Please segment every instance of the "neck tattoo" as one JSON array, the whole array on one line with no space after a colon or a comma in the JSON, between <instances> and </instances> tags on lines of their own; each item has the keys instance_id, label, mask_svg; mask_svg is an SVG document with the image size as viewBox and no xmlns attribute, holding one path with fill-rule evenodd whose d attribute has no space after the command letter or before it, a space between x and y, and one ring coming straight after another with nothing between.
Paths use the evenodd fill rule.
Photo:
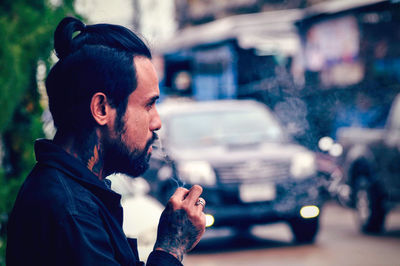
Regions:
<instances>
[{"instance_id":1,"label":"neck tattoo","mask_svg":"<svg viewBox=\"0 0 400 266\"><path fill-rule=\"evenodd\" d=\"M98 164L99 160L99 154L97 145L95 145L93 149L93 154L89 160L88 160L87 164L87 168L91 171L93 171L94 168L97 162Z\"/></svg>"}]
</instances>

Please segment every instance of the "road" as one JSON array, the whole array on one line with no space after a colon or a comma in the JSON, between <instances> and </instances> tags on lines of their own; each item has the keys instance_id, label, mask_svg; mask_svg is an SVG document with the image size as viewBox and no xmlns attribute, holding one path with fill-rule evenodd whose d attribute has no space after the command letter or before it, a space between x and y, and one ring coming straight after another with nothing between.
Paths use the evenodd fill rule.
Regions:
<instances>
[{"instance_id":1,"label":"road","mask_svg":"<svg viewBox=\"0 0 400 266\"><path fill-rule=\"evenodd\" d=\"M332 203L328 203L324 207L321 216L321 226L315 244L309 245L295 245L291 243L291 231L285 224L278 224L266 226L258 226L252 229L253 237L236 237L228 230L207 231L203 239L195 250L190 253L184 260L184 266L228 266L243 265L247 266L274 265L312 266L331 265L360 265L367 266L400 265L400 209L391 212L387 218L385 232L380 235L363 235L357 229L353 212L349 210Z\"/></svg>"}]
</instances>

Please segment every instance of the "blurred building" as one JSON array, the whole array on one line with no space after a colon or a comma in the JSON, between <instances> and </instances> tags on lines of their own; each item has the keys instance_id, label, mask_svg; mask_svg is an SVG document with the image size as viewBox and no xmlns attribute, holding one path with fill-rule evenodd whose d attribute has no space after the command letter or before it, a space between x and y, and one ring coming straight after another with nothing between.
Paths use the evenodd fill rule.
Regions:
<instances>
[{"instance_id":1,"label":"blurred building","mask_svg":"<svg viewBox=\"0 0 400 266\"><path fill-rule=\"evenodd\" d=\"M122 25L129 28L132 28L132 23L133 9L132 0L116 0L112 1L94 0L75 0L74 5L75 11L86 19L89 24L96 23L106 23L117 24ZM50 0L51 4L56 6L62 4L63 0Z\"/></svg>"},{"instance_id":2,"label":"blurred building","mask_svg":"<svg viewBox=\"0 0 400 266\"><path fill-rule=\"evenodd\" d=\"M399 66L400 54L397 44L400 39L400 22L399 1L377 0L288 1L234 0L209 1L203 0L176 0L175 18L177 30L173 36L166 41L156 43L154 47L156 65L160 74L162 95L188 96L196 100L204 100L234 98L254 98L268 105L299 141L312 148L321 136L334 135L337 127L345 125L352 126L378 127L383 125L393 96L399 89L400 70Z\"/></svg>"},{"instance_id":3,"label":"blurred building","mask_svg":"<svg viewBox=\"0 0 400 266\"><path fill-rule=\"evenodd\" d=\"M175 17L176 12L174 0L165 0L161 1L153 0L131 0L133 4L134 14L132 22L135 30L141 34L148 41L151 47L155 42L162 40L171 38L177 29L177 25Z\"/></svg>"},{"instance_id":4,"label":"blurred building","mask_svg":"<svg viewBox=\"0 0 400 266\"><path fill-rule=\"evenodd\" d=\"M300 42L294 22L301 18L302 13L300 9L292 9L231 16L200 25L188 27L177 32L174 37L166 42L160 43L155 52L161 54L164 60L164 77L162 86L167 94L172 94L190 96L197 100L205 100L231 98L257 97L263 101L265 92L276 87L276 77L280 75L282 81L289 75L290 59L300 50Z\"/></svg>"},{"instance_id":5,"label":"blurred building","mask_svg":"<svg viewBox=\"0 0 400 266\"><path fill-rule=\"evenodd\" d=\"M187 96L199 100L206 100L232 98L254 98L268 105L272 108L282 99L283 95L282 91L293 91L296 85L291 75L293 59L300 49L300 40L294 23L303 17L301 7L305 7L319 1L255 1L251 0L211 1L190 1L176 0L176 18L178 30L174 36L167 41L159 43L154 51L161 56L156 58L156 64L162 81L160 85L163 95ZM304 103L300 100L294 98L289 100L288 104L284 103L279 105L281 117L290 128L292 132L303 133L307 130L306 111ZM301 108L302 112L297 112L296 117L288 116L294 112L287 112L287 105L293 108Z\"/></svg>"},{"instance_id":6,"label":"blurred building","mask_svg":"<svg viewBox=\"0 0 400 266\"><path fill-rule=\"evenodd\" d=\"M246 14L263 12L290 9L303 8L323 1L325 0L249 0L175 0L177 14L176 18L180 29L209 22L230 16L241 14Z\"/></svg>"},{"instance_id":7,"label":"blurred building","mask_svg":"<svg viewBox=\"0 0 400 266\"><path fill-rule=\"evenodd\" d=\"M304 80L303 98L308 104L308 119L314 139L326 135L336 136L337 128L348 126L374 128L383 127L392 101L396 93L400 92L400 73L399 69L400 59L400 48L398 44L400 40L400 1L363 0L362 1L334 1L326 2L306 8L302 19L296 23L301 38L302 48L298 58L301 62Z\"/></svg>"}]
</instances>

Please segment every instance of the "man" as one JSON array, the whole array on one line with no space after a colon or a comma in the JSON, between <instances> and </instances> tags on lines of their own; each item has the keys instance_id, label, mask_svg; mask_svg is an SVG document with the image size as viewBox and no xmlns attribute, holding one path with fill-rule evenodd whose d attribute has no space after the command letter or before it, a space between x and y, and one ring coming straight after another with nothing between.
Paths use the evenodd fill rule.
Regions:
<instances>
[{"instance_id":1,"label":"man","mask_svg":"<svg viewBox=\"0 0 400 266\"><path fill-rule=\"evenodd\" d=\"M56 28L54 40L55 51L60 59L50 72L46 81L46 87L49 98L49 105L57 131L54 140L40 140L35 143L37 163L21 188L9 220L6 265L144 265L139 261L135 239L126 239L122 229L122 211L119 194L111 191L105 177L113 172L121 172L133 176L141 175L147 168L152 149L152 142L158 137L155 133L162 125L155 106L159 91L156 73L151 61L150 51L134 33L121 26L102 24L86 26L76 18L64 18ZM180 265L184 255L197 244L205 230L204 201L200 196L203 189L199 186L194 186L189 190L178 187L160 218L155 246L147 261L147 265ZM80 33L73 37L75 32Z\"/></svg>"}]
</instances>

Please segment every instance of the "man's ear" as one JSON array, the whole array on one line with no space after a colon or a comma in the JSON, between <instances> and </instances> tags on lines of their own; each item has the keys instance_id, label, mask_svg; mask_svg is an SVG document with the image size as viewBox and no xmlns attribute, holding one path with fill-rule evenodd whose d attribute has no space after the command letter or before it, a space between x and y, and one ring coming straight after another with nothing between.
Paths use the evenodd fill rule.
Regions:
<instances>
[{"instance_id":1,"label":"man's ear","mask_svg":"<svg viewBox=\"0 0 400 266\"><path fill-rule=\"evenodd\" d=\"M107 124L110 120L112 117L114 113L112 109L113 109L109 104L107 98L105 94L101 92L96 92L92 97L90 105L91 113L94 119L98 124L102 126Z\"/></svg>"}]
</instances>

